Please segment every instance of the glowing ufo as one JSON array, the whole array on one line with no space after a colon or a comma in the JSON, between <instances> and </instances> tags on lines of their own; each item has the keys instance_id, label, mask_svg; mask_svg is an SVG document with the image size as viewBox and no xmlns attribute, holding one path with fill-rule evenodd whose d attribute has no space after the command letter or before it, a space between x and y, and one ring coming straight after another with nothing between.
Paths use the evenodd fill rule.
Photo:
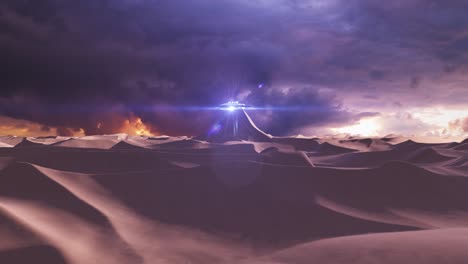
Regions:
<instances>
[{"instance_id":1,"label":"glowing ufo","mask_svg":"<svg viewBox=\"0 0 468 264\"><path fill-rule=\"evenodd\" d=\"M236 110L243 109L247 108L246 107L246 105L237 101L230 101L221 105L220 105L219 109L222 110L232 112Z\"/></svg>"},{"instance_id":2,"label":"glowing ufo","mask_svg":"<svg viewBox=\"0 0 468 264\"><path fill-rule=\"evenodd\" d=\"M210 142L218 142L237 141L241 140L263 142L269 142L272 140L272 136L259 129L254 123L246 111L249 110L254 110L258 108L248 106L238 101L230 101L220 105L215 109L220 110L227 111L228 113L224 115L220 115L221 118L212 126L206 134L196 137L196 139L209 141Z\"/></svg>"}]
</instances>

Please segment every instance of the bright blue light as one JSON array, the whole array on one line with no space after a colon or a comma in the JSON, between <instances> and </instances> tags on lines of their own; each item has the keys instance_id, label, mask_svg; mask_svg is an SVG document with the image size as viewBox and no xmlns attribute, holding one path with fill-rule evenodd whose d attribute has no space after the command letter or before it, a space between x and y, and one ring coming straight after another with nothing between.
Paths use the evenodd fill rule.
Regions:
<instances>
[{"instance_id":1,"label":"bright blue light","mask_svg":"<svg viewBox=\"0 0 468 264\"><path fill-rule=\"evenodd\" d=\"M233 112L240 109L244 109L246 108L245 104L241 103L238 102L240 101L230 101L228 102L223 104L218 108L221 110L232 112Z\"/></svg>"},{"instance_id":2,"label":"bright blue light","mask_svg":"<svg viewBox=\"0 0 468 264\"><path fill-rule=\"evenodd\" d=\"M258 86L259 89L264 87L264 83L260 83Z\"/></svg>"}]
</instances>

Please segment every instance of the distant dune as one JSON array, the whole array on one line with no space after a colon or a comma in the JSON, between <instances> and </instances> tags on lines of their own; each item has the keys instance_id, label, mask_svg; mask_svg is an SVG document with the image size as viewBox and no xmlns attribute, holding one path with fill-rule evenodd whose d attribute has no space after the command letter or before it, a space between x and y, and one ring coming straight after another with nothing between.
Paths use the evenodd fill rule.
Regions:
<instances>
[{"instance_id":1,"label":"distant dune","mask_svg":"<svg viewBox=\"0 0 468 264\"><path fill-rule=\"evenodd\" d=\"M420 143L399 138L282 138L269 136L250 124L242 115L236 138L225 131L214 137L137 137L124 134L83 137L79 138L49 137L40 138L0 137L0 263L177 263L256 263L260 264L313 263L429 263L468 263L468 254L465 248L468 242L468 142L437 144Z\"/></svg>"}]
</instances>

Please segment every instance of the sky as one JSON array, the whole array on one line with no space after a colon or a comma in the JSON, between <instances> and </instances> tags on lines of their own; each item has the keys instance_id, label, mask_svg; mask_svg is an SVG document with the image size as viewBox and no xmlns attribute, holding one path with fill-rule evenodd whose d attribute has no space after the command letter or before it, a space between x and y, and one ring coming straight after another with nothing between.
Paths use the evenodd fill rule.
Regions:
<instances>
[{"instance_id":1,"label":"sky","mask_svg":"<svg viewBox=\"0 0 468 264\"><path fill-rule=\"evenodd\" d=\"M203 134L221 113L196 109L219 105L230 100L238 100L249 105L283 110L261 110L249 113L260 128L273 135L299 135L310 136L340 134L375 136L394 134L451 138L468 136L468 4L465 0L404 0L384 1L362 0L72 0L1 0L0 9L0 135L44 136L51 135L73 136L111 133L189 135Z\"/></svg>"}]
</instances>

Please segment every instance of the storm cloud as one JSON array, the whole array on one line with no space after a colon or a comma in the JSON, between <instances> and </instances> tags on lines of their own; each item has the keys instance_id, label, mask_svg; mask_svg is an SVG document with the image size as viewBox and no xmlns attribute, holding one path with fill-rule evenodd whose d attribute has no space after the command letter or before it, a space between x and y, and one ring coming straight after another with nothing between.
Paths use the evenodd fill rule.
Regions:
<instances>
[{"instance_id":1,"label":"storm cloud","mask_svg":"<svg viewBox=\"0 0 468 264\"><path fill-rule=\"evenodd\" d=\"M215 113L186 112L152 110L155 105L190 106L215 106L232 99L259 106L288 106L300 108L302 112L254 113L255 118L267 132L280 135L299 133L304 127L351 124L362 118L400 107L430 107L434 105L467 106L468 91L465 87L468 58L468 2L459 0L449 1L396 0L392 2L325 0L222 0L218 1L94 0L73 1L69 0L7 0L0 2L0 87L0 115L71 130L83 129L88 134L119 132L122 122L140 117L154 132L175 134L198 134L213 121Z\"/></svg>"}]
</instances>

